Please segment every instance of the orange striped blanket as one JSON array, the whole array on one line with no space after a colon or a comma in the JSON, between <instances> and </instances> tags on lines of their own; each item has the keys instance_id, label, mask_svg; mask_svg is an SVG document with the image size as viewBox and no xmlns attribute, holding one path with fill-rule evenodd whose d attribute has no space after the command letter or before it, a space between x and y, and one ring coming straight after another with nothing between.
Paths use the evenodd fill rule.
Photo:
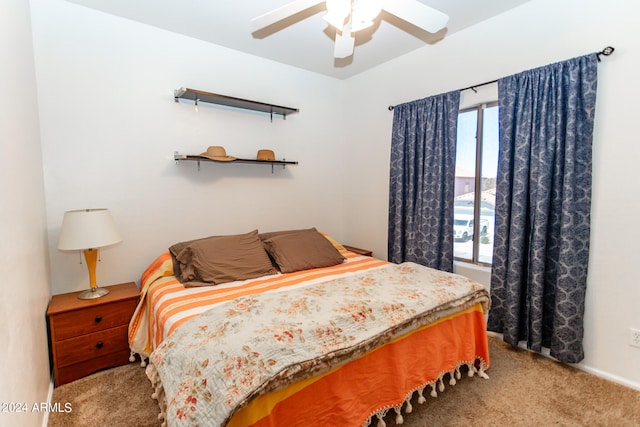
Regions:
<instances>
[{"instance_id":1,"label":"orange striped blanket","mask_svg":"<svg viewBox=\"0 0 640 427\"><path fill-rule=\"evenodd\" d=\"M479 363L481 375L489 362L483 312L489 301L486 289L467 279L408 263L397 266L377 259L341 251L348 261L337 266L270 276L206 288L185 288L174 278L169 253L163 254L146 270L141 279L142 298L130 325L129 341L132 350L146 357L151 355L147 374L158 387L158 396L169 426L198 424L241 426L314 425L363 425L374 415L381 417L392 407L400 415L399 407L416 391L422 396L423 389L430 385L434 394L436 385L449 372L452 381L462 365L468 365L470 375L477 371L473 363ZM348 405L348 409L337 409L335 398ZM258 343L270 342L276 347L264 347ZM416 358L429 362L416 365Z\"/></svg>"},{"instance_id":2,"label":"orange striped blanket","mask_svg":"<svg viewBox=\"0 0 640 427\"><path fill-rule=\"evenodd\" d=\"M173 267L170 253L166 252L157 257L141 276L141 300L129 325L129 343L131 350L146 359L160 343L179 326L191 318L203 313L216 304L238 297L323 281L343 275L375 268L389 263L375 258L362 256L340 248L341 254L347 258L345 263L331 267L313 269L284 274L276 274L255 279L207 287L184 287L173 274Z\"/></svg>"}]
</instances>

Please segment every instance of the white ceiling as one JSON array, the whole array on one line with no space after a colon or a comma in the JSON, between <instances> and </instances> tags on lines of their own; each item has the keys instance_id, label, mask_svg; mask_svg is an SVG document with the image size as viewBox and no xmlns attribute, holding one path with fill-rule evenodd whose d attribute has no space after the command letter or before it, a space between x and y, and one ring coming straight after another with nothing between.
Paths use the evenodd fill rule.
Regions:
<instances>
[{"instance_id":1,"label":"white ceiling","mask_svg":"<svg viewBox=\"0 0 640 427\"><path fill-rule=\"evenodd\" d=\"M398 18L383 11L376 20L374 26L356 34L356 45L354 55L340 60L333 59L333 50L335 31L322 18L326 7L322 4L260 31L254 32L249 20L288 3L293 0L68 0L74 3L237 50L340 79L347 78L414 50L437 43L445 37L525 3L530 0L416 0L446 13L450 18L446 28L435 34L428 33Z\"/></svg>"}]
</instances>

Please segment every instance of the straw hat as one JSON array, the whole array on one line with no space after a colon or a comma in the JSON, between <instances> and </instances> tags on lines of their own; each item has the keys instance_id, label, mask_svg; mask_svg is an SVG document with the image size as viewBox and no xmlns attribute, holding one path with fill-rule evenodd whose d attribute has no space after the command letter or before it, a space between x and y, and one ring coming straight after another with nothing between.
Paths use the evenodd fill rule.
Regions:
<instances>
[{"instance_id":1,"label":"straw hat","mask_svg":"<svg viewBox=\"0 0 640 427\"><path fill-rule=\"evenodd\" d=\"M208 158L213 160L220 161L232 161L237 159L232 156L227 156L225 149L221 146L209 146L205 152L199 154L199 156Z\"/></svg>"},{"instance_id":2,"label":"straw hat","mask_svg":"<svg viewBox=\"0 0 640 427\"><path fill-rule=\"evenodd\" d=\"M266 149L262 149L257 151L257 160L266 161L273 161L275 160L275 156L274 151Z\"/></svg>"}]
</instances>

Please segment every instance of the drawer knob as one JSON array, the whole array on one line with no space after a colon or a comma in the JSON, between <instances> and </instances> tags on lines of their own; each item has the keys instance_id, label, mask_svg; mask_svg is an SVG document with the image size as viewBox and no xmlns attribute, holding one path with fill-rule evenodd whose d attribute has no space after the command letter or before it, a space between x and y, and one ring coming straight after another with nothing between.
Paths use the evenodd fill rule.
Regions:
<instances>
[{"instance_id":1,"label":"drawer knob","mask_svg":"<svg viewBox=\"0 0 640 427\"><path fill-rule=\"evenodd\" d=\"M94 321L97 323L101 322L102 320L102 316L99 315L95 317Z\"/></svg>"},{"instance_id":2,"label":"drawer knob","mask_svg":"<svg viewBox=\"0 0 640 427\"><path fill-rule=\"evenodd\" d=\"M96 343L96 347L97 349L101 349L103 346L104 345L102 341L100 341Z\"/></svg>"}]
</instances>

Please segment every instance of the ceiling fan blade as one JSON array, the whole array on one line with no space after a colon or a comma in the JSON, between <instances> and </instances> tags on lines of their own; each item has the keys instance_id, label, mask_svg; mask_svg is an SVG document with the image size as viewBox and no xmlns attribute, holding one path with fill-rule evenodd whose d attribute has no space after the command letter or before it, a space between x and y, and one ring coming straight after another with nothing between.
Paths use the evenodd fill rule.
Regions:
<instances>
[{"instance_id":1,"label":"ceiling fan blade","mask_svg":"<svg viewBox=\"0 0 640 427\"><path fill-rule=\"evenodd\" d=\"M352 55L354 51L355 42L355 38L351 36L350 27L345 27L340 35L337 31L336 33L335 45L334 50L334 58L342 59Z\"/></svg>"},{"instance_id":2,"label":"ceiling fan blade","mask_svg":"<svg viewBox=\"0 0 640 427\"><path fill-rule=\"evenodd\" d=\"M251 23L255 29L260 29L276 23L288 17L296 14L324 2L321 0L296 0L264 14L251 19Z\"/></svg>"},{"instance_id":3,"label":"ceiling fan blade","mask_svg":"<svg viewBox=\"0 0 640 427\"><path fill-rule=\"evenodd\" d=\"M445 27L449 19L449 16L416 0L385 0L382 7L385 11L394 15L401 19L410 23L431 33L435 33Z\"/></svg>"}]
</instances>

